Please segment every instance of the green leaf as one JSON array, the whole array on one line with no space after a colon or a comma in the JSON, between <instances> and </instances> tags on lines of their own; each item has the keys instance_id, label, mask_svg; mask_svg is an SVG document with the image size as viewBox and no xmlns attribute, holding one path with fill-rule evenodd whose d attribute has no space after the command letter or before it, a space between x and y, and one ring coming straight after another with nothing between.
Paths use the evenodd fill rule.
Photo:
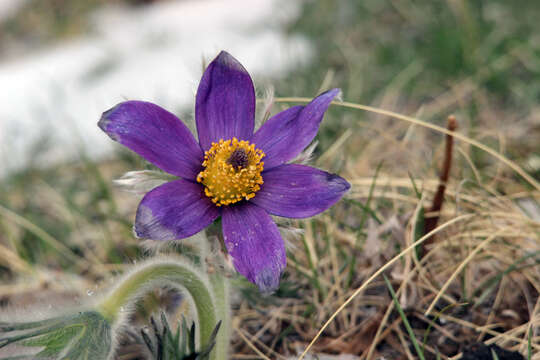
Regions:
<instances>
[{"instance_id":1,"label":"green leaf","mask_svg":"<svg viewBox=\"0 0 540 360\"><path fill-rule=\"evenodd\" d=\"M21 356L2 359L51 359L49 358L76 360L106 359L111 351L111 326L100 313L93 311L88 311L49 319L37 322L19 323L0 323L0 348L15 343L28 347L36 347L37 354L30 356ZM8 334L17 331L16 335Z\"/></svg>"},{"instance_id":2,"label":"green leaf","mask_svg":"<svg viewBox=\"0 0 540 360\"><path fill-rule=\"evenodd\" d=\"M211 351L215 348L217 334L221 324L221 320L216 326L211 334L207 343L202 345L199 351L196 350L195 341L196 331L194 322L189 328L184 317L177 325L176 332L172 331L164 313L162 313L160 326L152 316L150 322L152 331L148 332L144 329L141 330L141 335L146 345L154 360L209 360Z\"/></svg>"},{"instance_id":3,"label":"green leaf","mask_svg":"<svg viewBox=\"0 0 540 360\"><path fill-rule=\"evenodd\" d=\"M68 346L70 341L81 331L81 326L77 324L70 326L62 327L58 329L40 336L32 338L21 342L21 345L33 347L46 347L37 356L48 357L61 353L64 348Z\"/></svg>"},{"instance_id":4,"label":"green leaf","mask_svg":"<svg viewBox=\"0 0 540 360\"><path fill-rule=\"evenodd\" d=\"M413 226L413 242L417 241L425 235L425 211L422 205L419 207L417 215L416 220ZM421 259L423 256L423 244L420 244L415 247L415 254L417 259Z\"/></svg>"}]
</instances>

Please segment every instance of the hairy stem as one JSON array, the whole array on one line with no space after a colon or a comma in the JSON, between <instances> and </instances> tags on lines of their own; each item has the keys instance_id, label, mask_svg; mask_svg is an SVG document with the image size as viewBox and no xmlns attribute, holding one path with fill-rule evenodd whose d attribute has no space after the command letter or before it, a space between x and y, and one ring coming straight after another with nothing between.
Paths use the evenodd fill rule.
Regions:
<instances>
[{"instance_id":1,"label":"hairy stem","mask_svg":"<svg viewBox=\"0 0 540 360\"><path fill-rule=\"evenodd\" d=\"M217 321L221 320L222 322L220 330L217 336L216 345L214 350L214 354L217 359L228 359L229 346L230 342L231 326L230 301L229 279L220 274L214 273L210 275L210 280L215 296L215 302Z\"/></svg>"},{"instance_id":2,"label":"hairy stem","mask_svg":"<svg viewBox=\"0 0 540 360\"><path fill-rule=\"evenodd\" d=\"M98 305L97 310L108 320L112 323L117 321L123 307L132 303L135 298L154 286L170 283L185 289L192 298L196 308L198 317L198 326L201 345L207 345L212 332L216 325L216 310L213 297L205 274L201 275L196 269L181 262L168 260L169 261L152 262L137 269L120 281L120 285L111 291L109 295ZM222 359L216 356L217 352L213 350L211 359ZM226 328L224 332L228 332Z\"/></svg>"}]
</instances>

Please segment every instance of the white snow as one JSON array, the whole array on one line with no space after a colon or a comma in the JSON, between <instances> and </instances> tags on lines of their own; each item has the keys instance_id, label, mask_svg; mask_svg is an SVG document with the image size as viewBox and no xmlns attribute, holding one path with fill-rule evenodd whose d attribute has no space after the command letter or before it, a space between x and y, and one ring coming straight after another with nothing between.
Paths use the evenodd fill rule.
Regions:
<instances>
[{"instance_id":1,"label":"white snow","mask_svg":"<svg viewBox=\"0 0 540 360\"><path fill-rule=\"evenodd\" d=\"M223 49L227 50L245 66L256 80L278 75L291 70L308 60L311 50L307 40L300 38L290 38L281 32L279 23L299 10L283 0L191 0L162 2L144 8L103 8L93 16L96 31L92 34L29 56L0 63L0 162L0 177L9 171L21 168L32 162L42 165L76 158L81 150L93 158L109 154L115 144L95 126L102 112L126 99L138 99L152 101L174 112L193 104L195 91L201 75L202 59L209 61ZM50 139L48 150L35 154L43 138Z\"/></svg>"},{"instance_id":2,"label":"white snow","mask_svg":"<svg viewBox=\"0 0 540 360\"><path fill-rule=\"evenodd\" d=\"M15 13L18 9L24 5L27 0L0 0L0 19L3 19L8 17Z\"/></svg>"}]
</instances>

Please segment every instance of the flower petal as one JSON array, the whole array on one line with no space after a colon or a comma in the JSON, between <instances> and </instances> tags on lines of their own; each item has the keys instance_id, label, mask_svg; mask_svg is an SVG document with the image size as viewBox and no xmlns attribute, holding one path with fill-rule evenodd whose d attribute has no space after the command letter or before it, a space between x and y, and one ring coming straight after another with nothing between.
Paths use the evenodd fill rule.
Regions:
<instances>
[{"instance_id":1,"label":"flower petal","mask_svg":"<svg viewBox=\"0 0 540 360\"><path fill-rule=\"evenodd\" d=\"M258 131L253 135L252 142L266 154L264 161L264 166L267 170L285 163L297 156L314 138L325 113L331 102L340 91L339 89L333 89L319 95L315 98L306 106L295 106L290 108L275 115L262 125Z\"/></svg>"},{"instance_id":2,"label":"flower petal","mask_svg":"<svg viewBox=\"0 0 540 360\"><path fill-rule=\"evenodd\" d=\"M227 140L235 137L241 140L250 140L253 134L255 107L255 92L251 78L244 67L233 57L223 50L209 65L202 77L196 96L195 115L200 145L206 152L211 146L212 142L217 142L221 139Z\"/></svg>"},{"instance_id":3,"label":"flower petal","mask_svg":"<svg viewBox=\"0 0 540 360\"><path fill-rule=\"evenodd\" d=\"M147 193L139 205L136 216L134 230L137 237L156 240L172 240L185 238L195 234L203 229L215 220L219 215L219 210L205 194L202 186L183 179L179 179L160 186Z\"/></svg>"},{"instance_id":4,"label":"flower petal","mask_svg":"<svg viewBox=\"0 0 540 360\"><path fill-rule=\"evenodd\" d=\"M200 170L203 159L203 153L189 129L176 116L164 109L152 103L139 101L128 101L119 104L104 113L97 125L114 140L122 144L163 170L171 174L188 179L195 179Z\"/></svg>"},{"instance_id":5,"label":"flower petal","mask_svg":"<svg viewBox=\"0 0 540 360\"><path fill-rule=\"evenodd\" d=\"M238 272L257 285L262 292L270 292L278 288L281 274L286 265L286 254L283 240L276 225L269 215L261 208L248 202L238 205L228 206L223 209L222 224L225 244L229 253Z\"/></svg>"},{"instance_id":6,"label":"flower petal","mask_svg":"<svg viewBox=\"0 0 540 360\"><path fill-rule=\"evenodd\" d=\"M339 176L309 166L294 164L285 164L262 174L264 183L254 197L250 201L274 215L292 218L306 218L322 212L338 201L350 189L350 184L344 179Z\"/></svg>"}]
</instances>

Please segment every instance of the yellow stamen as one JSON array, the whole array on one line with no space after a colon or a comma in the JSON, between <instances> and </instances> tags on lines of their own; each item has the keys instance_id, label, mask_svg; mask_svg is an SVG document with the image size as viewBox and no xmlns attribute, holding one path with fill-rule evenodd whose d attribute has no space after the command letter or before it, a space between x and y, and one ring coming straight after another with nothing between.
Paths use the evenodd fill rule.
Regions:
<instances>
[{"instance_id":1,"label":"yellow stamen","mask_svg":"<svg viewBox=\"0 0 540 360\"><path fill-rule=\"evenodd\" d=\"M225 140L221 139L218 143L213 143L210 149L205 152L203 164L204 170L199 173L196 181L205 185L205 194L218 206L233 204L242 200L248 200L253 198L263 183L261 173L264 167L264 162L260 161L265 155L263 151L255 148L255 145L244 140L240 141L236 137L231 140Z\"/></svg>"}]
</instances>

